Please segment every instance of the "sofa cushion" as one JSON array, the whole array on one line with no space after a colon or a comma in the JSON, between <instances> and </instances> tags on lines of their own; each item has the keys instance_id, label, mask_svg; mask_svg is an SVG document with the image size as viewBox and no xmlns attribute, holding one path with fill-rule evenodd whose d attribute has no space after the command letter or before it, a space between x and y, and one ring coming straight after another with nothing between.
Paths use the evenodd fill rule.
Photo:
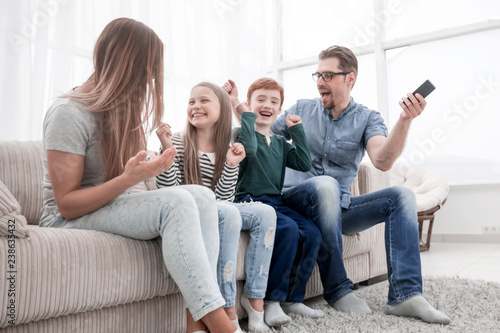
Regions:
<instances>
[{"instance_id":1,"label":"sofa cushion","mask_svg":"<svg viewBox=\"0 0 500 333\"><path fill-rule=\"evenodd\" d=\"M20 205L5 185L0 180L0 236L7 236L26 237L28 233L26 226L27 225L26 218L20 214Z\"/></svg>"},{"instance_id":2,"label":"sofa cushion","mask_svg":"<svg viewBox=\"0 0 500 333\"><path fill-rule=\"evenodd\" d=\"M438 174L426 169L416 168L406 163L399 162L394 165L390 171L390 180L391 186L403 186L412 190L415 194L417 205L417 211L422 212L433 208L437 206L441 207L448 196L449 192L449 186L446 180Z\"/></svg>"},{"instance_id":3,"label":"sofa cushion","mask_svg":"<svg viewBox=\"0 0 500 333\"><path fill-rule=\"evenodd\" d=\"M38 224L41 216L42 198L42 183L43 175L42 146L41 141L0 141L0 179L7 187L20 204L21 208L21 214L26 217L28 224Z\"/></svg>"},{"instance_id":4,"label":"sofa cushion","mask_svg":"<svg viewBox=\"0 0 500 333\"><path fill-rule=\"evenodd\" d=\"M137 240L98 231L69 229L47 228L28 225L30 238L20 238L15 240L16 262L15 273L15 298L9 297L6 289L7 265L0 265L0 308L5 309L11 300L15 299L16 309L16 324L24 323L146 300L155 297L179 293L178 287L170 276L164 264L161 247L161 239L147 241ZM1 311L0 316L0 327L7 327L9 318L5 317L6 311ZM0 236L0 253L7 251L7 239Z\"/></svg>"},{"instance_id":5,"label":"sofa cushion","mask_svg":"<svg viewBox=\"0 0 500 333\"><path fill-rule=\"evenodd\" d=\"M366 230L351 236L342 235L343 245L343 258L346 259L364 254L369 252L373 246L372 241L372 236L370 230ZM237 261L239 263L244 263L245 261L246 249L250 240L250 233L247 231L242 231L240 235L240 239L239 243ZM245 280L244 264L242 265L238 264L236 271L236 277L237 281Z\"/></svg>"}]
</instances>

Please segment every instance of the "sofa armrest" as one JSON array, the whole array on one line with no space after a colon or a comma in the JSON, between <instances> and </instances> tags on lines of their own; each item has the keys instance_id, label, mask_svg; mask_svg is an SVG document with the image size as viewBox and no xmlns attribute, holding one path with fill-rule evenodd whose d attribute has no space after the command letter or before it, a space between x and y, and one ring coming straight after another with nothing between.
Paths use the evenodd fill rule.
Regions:
<instances>
[{"instance_id":1,"label":"sofa armrest","mask_svg":"<svg viewBox=\"0 0 500 333\"><path fill-rule=\"evenodd\" d=\"M360 195L369 193L380 190L385 188L390 187L390 175L388 172L384 172L374 167L371 163L365 162L360 164L358 175L358 179L359 193Z\"/></svg>"},{"instance_id":2,"label":"sofa armrest","mask_svg":"<svg viewBox=\"0 0 500 333\"><path fill-rule=\"evenodd\" d=\"M43 164L43 160L42 141L0 141L0 181L2 181L19 203L21 207L21 214L26 217L28 224L38 225L40 219L42 214L42 205L43 201L42 196Z\"/></svg>"}]
</instances>

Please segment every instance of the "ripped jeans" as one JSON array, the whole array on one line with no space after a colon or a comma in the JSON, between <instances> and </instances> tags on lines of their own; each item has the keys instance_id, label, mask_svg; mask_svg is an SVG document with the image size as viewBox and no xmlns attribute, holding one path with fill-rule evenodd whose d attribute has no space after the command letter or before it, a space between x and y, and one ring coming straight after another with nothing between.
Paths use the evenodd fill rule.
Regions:
<instances>
[{"instance_id":1,"label":"ripped jeans","mask_svg":"<svg viewBox=\"0 0 500 333\"><path fill-rule=\"evenodd\" d=\"M227 303L223 307L231 307L235 305L236 291L236 263L240 234L242 230L250 230L250 240L246 251L245 262L245 270L246 280L243 292L248 298L261 299L265 298L270 263L272 254L276 224L276 213L272 207L257 202L242 204L236 204L225 201L218 201L217 205L219 217L219 225L220 247L217 268L217 277L221 293Z\"/></svg>"}]
</instances>

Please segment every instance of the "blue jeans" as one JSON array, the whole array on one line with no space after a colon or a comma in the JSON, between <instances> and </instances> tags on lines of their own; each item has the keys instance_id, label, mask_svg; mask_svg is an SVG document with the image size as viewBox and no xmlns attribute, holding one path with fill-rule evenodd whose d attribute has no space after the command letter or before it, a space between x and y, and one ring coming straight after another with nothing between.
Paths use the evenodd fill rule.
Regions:
<instances>
[{"instance_id":1,"label":"blue jeans","mask_svg":"<svg viewBox=\"0 0 500 333\"><path fill-rule=\"evenodd\" d=\"M267 196L253 197L249 195L238 197L236 201L245 202L258 201L266 204L274 208L277 217L276 226L276 233L270 268L265 300L279 301L302 302L304 299L307 282L314 268L321 242L321 236L320 231L311 220L284 205L279 196Z\"/></svg>"},{"instance_id":2,"label":"blue jeans","mask_svg":"<svg viewBox=\"0 0 500 333\"><path fill-rule=\"evenodd\" d=\"M162 252L167 269L179 288L193 316L194 320L198 320L210 312L224 305L224 300L220 293L216 278L216 268L219 249L219 240L216 204L213 192L207 188L196 185L183 186L166 188L134 194L124 193L96 211L76 219L66 220L59 214L49 216L40 222L40 226L75 229L98 230L140 240L149 240L162 236Z\"/></svg>"},{"instance_id":3,"label":"blue jeans","mask_svg":"<svg viewBox=\"0 0 500 333\"><path fill-rule=\"evenodd\" d=\"M225 308L235 306L236 290L236 279L235 275L237 254L241 230L250 230L250 238L245 257L245 271L246 279L243 292L248 298L263 299L265 296L276 227L276 214L273 208L261 203L235 204L225 201L218 201L220 248L217 269L217 276L220 290L226 302Z\"/></svg>"},{"instance_id":4,"label":"blue jeans","mask_svg":"<svg viewBox=\"0 0 500 333\"><path fill-rule=\"evenodd\" d=\"M283 192L282 200L286 205L294 207L297 211L310 217L319 228L323 237L323 241L318 257L318 262L322 281L324 288L324 297L327 302L332 304L352 291L352 283L348 278L342 260L342 234L353 235L385 221L385 243L389 285L388 304L393 305L417 295L422 295L422 284L416 202L414 194L411 190L403 187L393 187L351 198L351 205L346 209L341 209L341 193L339 184L334 178L327 176L318 176L309 179Z\"/></svg>"}]
</instances>

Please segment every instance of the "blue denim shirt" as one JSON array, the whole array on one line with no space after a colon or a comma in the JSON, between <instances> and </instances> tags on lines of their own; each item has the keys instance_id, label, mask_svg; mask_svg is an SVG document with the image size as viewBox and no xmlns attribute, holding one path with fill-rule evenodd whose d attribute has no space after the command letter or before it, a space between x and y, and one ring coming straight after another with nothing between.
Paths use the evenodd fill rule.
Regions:
<instances>
[{"instance_id":1,"label":"blue denim shirt","mask_svg":"<svg viewBox=\"0 0 500 333\"><path fill-rule=\"evenodd\" d=\"M376 135L387 136L387 128L380 113L355 102L352 96L350 103L345 111L335 118L330 115L330 111L322 107L321 98L300 100L276 119L271 128L274 133L282 135L289 140L290 136L286 125L285 118L288 114L301 116L305 132L310 145L312 167L309 172L300 172L287 168L284 185L284 189L292 187L314 176L325 175L333 177L339 182L342 193L342 208L348 208L350 204L350 188L359 168L360 163L365 153L365 148L369 139Z\"/></svg>"}]
</instances>

